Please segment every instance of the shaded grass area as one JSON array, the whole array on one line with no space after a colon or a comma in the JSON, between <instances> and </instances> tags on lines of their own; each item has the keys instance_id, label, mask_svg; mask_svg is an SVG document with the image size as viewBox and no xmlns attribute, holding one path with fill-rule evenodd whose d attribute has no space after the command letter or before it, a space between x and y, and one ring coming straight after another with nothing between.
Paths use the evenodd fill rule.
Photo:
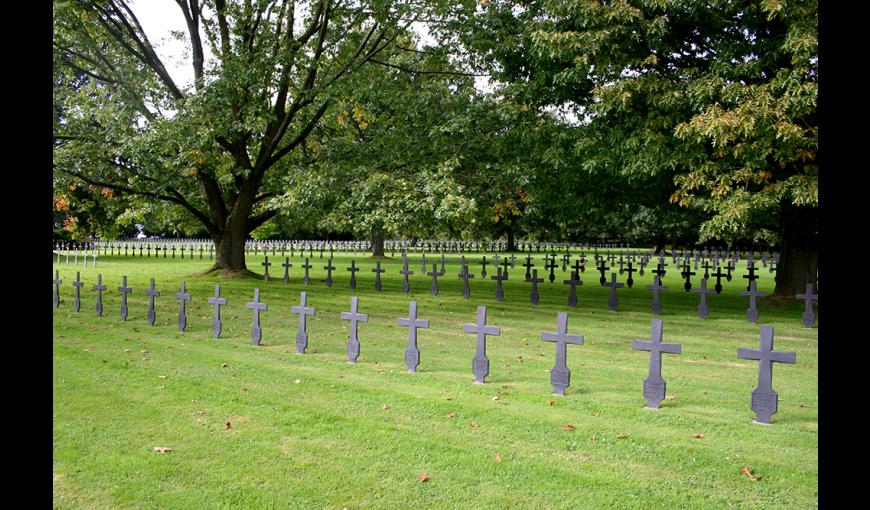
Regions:
<instances>
[{"instance_id":1,"label":"shaded grass area","mask_svg":"<svg viewBox=\"0 0 870 510\"><path fill-rule=\"evenodd\" d=\"M631 339L649 339L652 275L636 276L634 289L619 289L619 312L607 310L608 289L598 286L598 273L586 269L575 310L567 307L567 272L556 269L556 283L539 283L541 302L532 307L519 259L504 287L505 302L496 303L494 280L472 279L470 300L463 300L458 257L449 257L438 297L430 295L431 277L420 276L419 256L411 255L411 295L402 294L401 259L381 259L383 291L374 291L374 259L356 256L360 312L369 314L369 323L360 325L361 354L357 364L346 363L347 322L338 317L350 308L349 257L336 256L333 289L325 288L325 260L314 256L310 288L301 283L303 258L293 257L290 284L281 282L283 258L270 256L270 283L251 277L225 279L202 273L210 261L99 256L97 269L80 269L87 290L103 274L105 317L94 317L95 291L83 291L81 313L72 312L74 268L61 263L62 302L54 317L54 472L56 508L452 508L474 506L485 508L808 508L817 506L818 460L818 412L817 329L802 328L803 302L761 299L759 325L746 322L745 281L739 272L720 295L709 295L710 317L704 321L697 318L698 295L684 292L678 273L669 266L663 300L664 341L682 343L683 355L664 355L663 370L669 397L658 411L643 410L642 386L649 354L630 350ZM760 324L774 325L776 350L797 352L797 364L774 367L774 388L780 393L780 407L770 427L753 425L749 401L757 376L757 363L736 358L737 347L757 348ZM585 344L567 348L572 380L565 397L554 397L548 381L556 347L539 339L541 331L555 331L557 311L569 311L569 332L585 336ZM473 385L474 335L462 333L462 324L475 322L476 305L488 306L488 323L501 326L501 336L488 339L490 374L485 385ZM418 300L418 317L430 319L430 329L418 331L421 363L416 374L407 373L403 362L408 330L395 322L407 315L409 298ZM309 351L303 356L294 353L298 316L290 313L303 289L317 312L309 321ZM251 311L245 308L256 286L270 309L261 313L263 340L259 347L250 344ZM216 283L222 283L224 333L220 340L211 339L212 306L207 303ZM173 297L183 279L193 299L188 305L188 331L177 331L178 301ZM162 294L157 300L157 326L148 326L146 289L152 276ZM119 320L121 275L128 276L130 314L126 323ZM773 276L763 270L758 289L772 293ZM740 471L744 465L763 478L754 482ZM248 255L249 268L259 268L262 256ZM154 446L172 447L170 454L155 453Z\"/></svg>"}]
</instances>

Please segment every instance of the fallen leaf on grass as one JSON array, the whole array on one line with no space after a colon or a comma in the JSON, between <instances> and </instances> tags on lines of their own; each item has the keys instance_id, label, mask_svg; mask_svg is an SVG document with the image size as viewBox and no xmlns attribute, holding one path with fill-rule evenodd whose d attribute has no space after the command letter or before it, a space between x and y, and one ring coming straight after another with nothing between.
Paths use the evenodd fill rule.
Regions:
<instances>
[{"instance_id":1,"label":"fallen leaf on grass","mask_svg":"<svg viewBox=\"0 0 870 510\"><path fill-rule=\"evenodd\" d=\"M705 436L704 434L700 433L694 433L690 435L694 438L704 438Z\"/></svg>"},{"instance_id":2,"label":"fallen leaf on grass","mask_svg":"<svg viewBox=\"0 0 870 510\"><path fill-rule=\"evenodd\" d=\"M223 368L225 368L229 366L227 363L222 363L221 366Z\"/></svg>"},{"instance_id":3,"label":"fallen leaf on grass","mask_svg":"<svg viewBox=\"0 0 870 510\"><path fill-rule=\"evenodd\" d=\"M664 400L673 401L677 398L674 396L666 396Z\"/></svg>"},{"instance_id":4,"label":"fallen leaf on grass","mask_svg":"<svg viewBox=\"0 0 870 510\"><path fill-rule=\"evenodd\" d=\"M83 352L90 352L90 349L86 349L88 348L84 349L83 348Z\"/></svg>"},{"instance_id":5,"label":"fallen leaf on grass","mask_svg":"<svg viewBox=\"0 0 870 510\"><path fill-rule=\"evenodd\" d=\"M471 428L475 428L479 426L479 425L476 421L472 420L473 421L469 421L469 425Z\"/></svg>"},{"instance_id":6,"label":"fallen leaf on grass","mask_svg":"<svg viewBox=\"0 0 870 510\"><path fill-rule=\"evenodd\" d=\"M170 452L174 449L167 447L154 447L154 451L161 453Z\"/></svg>"},{"instance_id":7,"label":"fallen leaf on grass","mask_svg":"<svg viewBox=\"0 0 870 510\"><path fill-rule=\"evenodd\" d=\"M802 403L798 406L801 408L808 408L809 406L809 405Z\"/></svg>"},{"instance_id":8,"label":"fallen leaf on grass","mask_svg":"<svg viewBox=\"0 0 870 510\"><path fill-rule=\"evenodd\" d=\"M246 387L242 387L241 390L243 392L247 392L248 390L248 388Z\"/></svg>"},{"instance_id":9,"label":"fallen leaf on grass","mask_svg":"<svg viewBox=\"0 0 870 510\"><path fill-rule=\"evenodd\" d=\"M590 440L594 442L598 441L597 440L597 436L596 435L592 435L594 436L591 436Z\"/></svg>"},{"instance_id":10,"label":"fallen leaf on grass","mask_svg":"<svg viewBox=\"0 0 870 510\"><path fill-rule=\"evenodd\" d=\"M567 431L572 431L576 428L575 427L569 424L563 426L563 429Z\"/></svg>"},{"instance_id":11,"label":"fallen leaf on grass","mask_svg":"<svg viewBox=\"0 0 870 510\"><path fill-rule=\"evenodd\" d=\"M192 399L191 402L194 403L198 403L199 401L195 399Z\"/></svg>"},{"instance_id":12,"label":"fallen leaf on grass","mask_svg":"<svg viewBox=\"0 0 870 510\"><path fill-rule=\"evenodd\" d=\"M616 436L617 439L624 439L628 437L626 434L621 433Z\"/></svg>"},{"instance_id":13,"label":"fallen leaf on grass","mask_svg":"<svg viewBox=\"0 0 870 510\"><path fill-rule=\"evenodd\" d=\"M226 425L226 430L230 430L232 427L231 423L228 420L225 425Z\"/></svg>"},{"instance_id":14,"label":"fallen leaf on grass","mask_svg":"<svg viewBox=\"0 0 870 510\"><path fill-rule=\"evenodd\" d=\"M447 414L447 417L451 418L455 417L455 413L453 412L451 412Z\"/></svg>"},{"instance_id":15,"label":"fallen leaf on grass","mask_svg":"<svg viewBox=\"0 0 870 510\"><path fill-rule=\"evenodd\" d=\"M296 379L295 381L294 379L294 384L300 384L301 382L301 380L300 379Z\"/></svg>"},{"instance_id":16,"label":"fallen leaf on grass","mask_svg":"<svg viewBox=\"0 0 870 510\"><path fill-rule=\"evenodd\" d=\"M600 413L598 412L592 412L591 415L595 417L601 416L600 415Z\"/></svg>"},{"instance_id":17,"label":"fallen leaf on grass","mask_svg":"<svg viewBox=\"0 0 870 510\"><path fill-rule=\"evenodd\" d=\"M444 400L449 400L447 401L454 399L451 397L443 397Z\"/></svg>"},{"instance_id":18,"label":"fallen leaf on grass","mask_svg":"<svg viewBox=\"0 0 870 510\"><path fill-rule=\"evenodd\" d=\"M196 414L200 415L205 414L205 411L203 410L199 410L195 412L197 413Z\"/></svg>"},{"instance_id":19,"label":"fallen leaf on grass","mask_svg":"<svg viewBox=\"0 0 870 510\"><path fill-rule=\"evenodd\" d=\"M389 409L389 406L385 403L383 403L381 407L382 410L385 410Z\"/></svg>"},{"instance_id":20,"label":"fallen leaf on grass","mask_svg":"<svg viewBox=\"0 0 870 510\"><path fill-rule=\"evenodd\" d=\"M502 456L501 458L500 454L496 454L495 457L494 457L497 462L501 462L502 460Z\"/></svg>"},{"instance_id":21,"label":"fallen leaf on grass","mask_svg":"<svg viewBox=\"0 0 870 510\"><path fill-rule=\"evenodd\" d=\"M552 406L555 405L556 401L552 399L551 399L547 401L548 405Z\"/></svg>"},{"instance_id":22,"label":"fallen leaf on grass","mask_svg":"<svg viewBox=\"0 0 870 510\"><path fill-rule=\"evenodd\" d=\"M131 349L127 348L122 352L128 352L126 353L132 352Z\"/></svg>"},{"instance_id":23,"label":"fallen leaf on grass","mask_svg":"<svg viewBox=\"0 0 870 510\"><path fill-rule=\"evenodd\" d=\"M421 482L425 482L429 479L428 475L424 474L421 474L419 477L419 481Z\"/></svg>"},{"instance_id":24,"label":"fallen leaf on grass","mask_svg":"<svg viewBox=\"0 0 870 510\"><path fill-rule=\"evenodd\" d=\"M492 397L492 400L495 401L499 400L499 396L495 395L497 396Z\"/></svg>"},{"instance_id":25,"label":"fallen leaf on grass","mask_svg":"<svg viewBox=\"0 0 870 510\"><path fill-rule=\"evenodd\" d=\"M751 470L748 466L744 466L741 470L741 472L754 481L762 480L762 476L754 476L751 471Z\"/></svg>"},{"instance_id":26,"label":"fallen leaf on grass","mask_svg":"<svg viewBox=\"0 0 870 510\"><path fill-rule=\"evenodd\" d=\"M148 349L144 349L139 352L143 354L150 352L149 351Z\"/></svg>"},{"instance_id":27,"label":"fallen leaf on grass","mask_svg":"<svg viewBox=\"0 0 870 510\"><path fill-rule=\"evenodd\" d=\"M168 376L164 375L158 375L159 379L164 380L168 378Z\"/></svg>"}]
</instances>

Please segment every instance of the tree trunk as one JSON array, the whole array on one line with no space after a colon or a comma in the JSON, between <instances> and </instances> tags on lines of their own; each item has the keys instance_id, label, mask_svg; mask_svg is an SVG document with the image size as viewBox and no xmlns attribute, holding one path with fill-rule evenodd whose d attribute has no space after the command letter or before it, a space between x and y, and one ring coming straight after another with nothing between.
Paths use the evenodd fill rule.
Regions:
<instances>
[{"instance_id":1,"label":"tree trunk","mask_svg":"<svg viewBox=\"0 0 870 510\"><path fill-rule=\"evenodd\" d=\"M774 295L791 296L805 291L806 283L811 282L817 287L818 257L818 209L814 207L799 207L789 204L782 204L780 218L780 261L776 270L775 286Z\"/></svg>"},{"instance_id":2,"label":"tree trunk","mask_svg":"<svg viewBox=\"0 0 870 510\"><path fill-rule=\"evenodd\" d=\"M385 237L384 232L378 229L374 229L372 232L372 245L373 257L384 257L384 245Z\"/></svg>"},{"instance_id":3,"label":"tree trunk","mask_svg":"<svg viewBox=\"0 0 870 510\"><path fill-rule=\"evenodd\" d=\"M213 268L236 272L246 270L245 255L245 246L247 235L246 228L231 225L222 232L220 237L214 239L216 250L216 260Z\"/></svg>"},{"instance_id":4,"label":"tree trunk","mask_svg":"<svg viewBox=\"0 0 870 510\"><path fill-rule=\"evenodd\" d=\"M514 235L513 226L510 222L507 227L507 252L515 252L516 250L515 239Z\"/></svg>"}]
</instances>

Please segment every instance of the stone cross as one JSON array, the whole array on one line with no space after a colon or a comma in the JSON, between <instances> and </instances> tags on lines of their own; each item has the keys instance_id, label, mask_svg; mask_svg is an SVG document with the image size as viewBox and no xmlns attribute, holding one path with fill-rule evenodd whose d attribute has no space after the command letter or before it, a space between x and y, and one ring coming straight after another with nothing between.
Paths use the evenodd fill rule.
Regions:
<instances>
[{"instance_id":1,"label":"stone cross","mask_svg":"<svg viewBox=\"0 0 870 510\"><path fill-rule=\"evenodd\" d=\"M482 265L481 277L484 278L486 277L486 269L487 263L486 256L484 255L480 263L481 267ZM467 274L467 267L465 271Z\"/></svg>"},{"instance_id":2,"label":"stone cross","mask_svg":"<svg viewBox=\"0 0 870 510\"><path fill-rule=\"evenodd\" d=\"M202 244L200 244L199 247L200 260L204 259L203 258L203 256L204 248Z\"/></svg>"},{"instance_id":3,"label":"stone cross","mask_svg":"<svg viewBox=\"0 0 870 510\"><path fill-rule=\"evenodd\" d=\"M285 284L289 283L289 268L293 266L292 265L289 261L289 257L285 257L285 262L281 265L285 268L284 274L284 278L283 280Z\"/></svg>"},{"instance_id":4,"label":"stone cross","mask_svg":"<svg viewBox=\"0 0 870 510\"><path fill-rule=\"evenodd\" d=\"M155 303L155 297L160 295L160 291L155 289L155 282L153 278L150 278L150 288L144 291L147 296L149 296L149 305L148 318L150 326L154 326L156 318Z\"/></svg>"},{"instance_id":5,"label":"stone cross","mask_svg":"<svg viewBox=\"0 0 870 510\"><path fill-rule=\"evenodd\" d=\"M708 315L707 294L713 293L714 291L707 288L707 278L701 278L701 288L692 289L691 292L700 294L700 303L697 308L700 319L706 319Z\"/></svg>"},{"instance_id":6,"label":"stone cross","mask_svg":"<svg viewBox=\"0 0 870 510\"><path fill-rule=\"evenodd\" d=\"M612 275L611 282L607 286L611 288L608 304L611 311L617 311L618 302L617 293L616 289L624 286L624 283L616 283L617 273L613 272Z\"/></svg>"},{"instance_id":7,"label":"stone cross","mask_svg":"<svg viewBox=\"0 0 870 510\"><path fill-rule=\"evenodd\" d=\"M107 289L106 285L102 284L101 278L101 274L98 274L98 284L92 287L92 290L98 290L98 295L96 305L96 313L98 317L102 317L103 308L102 297L102 291Z\"/></svg>"},{"instance_id":8,"label":"stone cross","mask_svg":"<svg viewBox=\"0 0 870 510\"><path fill-rule=\"evenodd\" d=\"M663 279L666 274L666 270L664 269L668 264L665 263L660 261L657 265L656 269L651 271L654 275L658 276L660 280Z\"/></svg>"},{"instance_id":9,"label":"stone cross","mask_svg":"<svg viewBox=\"0 0 870 510\"><path fill-rule=\"evenodd\" d=\"M689 292L692 287L690 280L691 276L698 273L691 271L689 263L687 258L684 262L683 269L680 274L686 280L684 286L685 291Z\"/></svg>"},{"instance_id":10,"label":"stone cross","mask_svg":"<svg viewBox=\"0 0 870 510\"><path fill-rule=\"evenodd\" d=\"M403 286L402 291L407 294L409 291L409 281L408 276L414 272L409 270L408 265L408 261L406 258L403 263L403 269L398 272L403 275L404 279L403 280Z\"/></svg>"},{"instance_id":11,"label":"stone cross","mask_svg":"<svg viewBox=\"0 0 870 510\"><path fill-rule=\"evenodd\" d=\"M264 262L260 264L265 267L264 276L264 281L269 281L269 266L272 265L268 260L268 256L265 256Z\"/></svg>"},{"instance_id":12,"label":"stone cross","mask_svg":"<svg viewBox=\"0 0 870 510\"><path fill-rule=\"evenodd\" d=\"M428 276L432 276L433 280L432 285L431 292L433 296L437 296L438 292L437 277L444 275L437 270L437 264L433 264L433 271L426 273Z\"/></svg>"},{"instance_id":13,"label":"stone cross","mask_svg":"<svg viewBox=\"0 0 870 510\"><path fill-rule=\"evenodd\" d=\"M81 272L77 271L76 276L76 280L72 284L75 288L75 297L74 308L76 312L79 312L81 303L80 298L80 289L84 284L80 279L80 273Z\"/></svg>"},{"instance_id":14,"label":"stone cross","mask_svg":"<svg viewBox=\"0 0 870 510\"><path fill-rule=\"evenodd\" d=\"M555 255L554 253L550 256L549 260L545 260L545 270L548 269L550 270L549 279L550 283L553 283L555 279L555 275L554 273L556 265Z\"/></svg>"},{"instance_id":15,"label":"stone cross","mask_svg":"<svg viewBox=\"0 0 870 510\"><path fill-rule=\"evenodd\" d=\"M191 295L186 292L186 282L182 281L180 292L175 293L175 297L180 301L180 306L178 316L178 325L179 331L183 332L186 330L187 322L185 302L191 300Z\"/></svg>"},{"instance_id":16,"label":"stone cross","mask_svg":"<svg viewBox=\"0 0 870 510\"><path fill-rule=\"evenodd\" d=\"M208 298L208 304L214 304L213 333L213 338L219 338L222 330L222 323L220 319L220 305L226 305L227 301L226 299L220 297L220 284L215 284L215 296Z\"/></svg>"},{"instance_id":17,"label":"stone cross","mask_svg":"<svg viewBox=\"0 0 870 510\"><path fill-rule=\"evenodd\" d=\"M606 279L605 272L611 268L606 266L606 259L602 258L597 268L597 270L601 272L600 281L600 285L605 287L606 283Z\"/></svg>"},{"instance_id":18,"label":"stone cross","mask_svg":"<svg viewBox=\"0 0 870 510\"><path fill-rule=\"evenodd\" d=\"M176 258L175 257L176 248L174 244L171 249L172 253L172 258ZM125 256L126 254L126 248L125 250Z\"/></svg>"},{"instance_id":19,"label":"stone cross","mask_svg":"<svg viewBox=\"0 0 870 510\"><path fill-rule=\"evenodd\" d=\"M721 271L722 267L717 267L716 272L711 274L711 276L716 278L716 284L714 289L717 294L720 294L722 289L721 278L726 275Z\"/></svg>"},{"instance_id":20,"label":"stone cross","mask_svg":"<svg viewBox=\"0 0 870 510\"><path fill-rule=\"evenodd\" d=\"M429 328L429 321L424 319L417 319L417 305L416 301L410 301L409 306L409 314L407 318L399 318L396 323L400 326L404 326L409 328L408 337L408 344L405 353L405 361L409 372L416 372L416 368L419 364L420 358L420 353L417 344L417 328Z\"/></svg>"},{"instance_id":21,"label":"stone cross","mask_svg":"<svg viewBox=\"0 0 870 510\"><path fill-rule=\"evenodd\" d=\"M262 330L260 326L260 311L268 311L268 304L260 302L260 288L254 288L254 298L253 302L246 302L246 308L253 310L252 337L252 341L254 345L260 345L262 334Z\"/></svg>"},{"instance_id":22,"label":"stone cross","mask_svg":"<svg viewBox=\"0 0 870 510\"><path fill-rule=\"evenodd\" d=\"M54 300L53 298L55 308L59 308L60 299L59 292L59 287L63 280L59 278L59 272L60 271L56 270L56 274L53 283L55 285Z\"/></svg>"},{"instance_id":23,"label":"stone cross","mask_svg":"<svg viewBox=\"0 0 870 510\"><path fill-rule=\"evenodd\" d=\"M496 280L497 283L496 288L496 298L497 302L502 302L503 298L503 288L502 281L507 280L507 276L506 269L503 271L501 267L497 267L497 275L493 275L489 278Z\"/></svg>"},{"instance_id":24,"label":"stone cross","mask_svg":"<svg viewBox=\"0 0 870 510\"><path fill-rule=\"evenodd\" d=\"M763 297L767 294L757 291L756 281L752 280L750 283L750 287L749 291L744 291L739 294L742 296L749 296L750 300L750 306L747 310L747 317L749 322L757 322L759 315L757 307L757 297Z\"/></svg>"},{"instance_id":25,"label":"stone cross","mask_svg":"<svg viewBox=\"0 0 870 510\"><path fill-rule=\"evenodd\" d=\"M458 274L458 278L463 280L464 284L463 289L463 295L464 299L469 299L470 294L470 290L468 282L469 279L474 279L475 275L469 273L468 267L464 263L461 267L460 273ZM482 272L481 276L484 277Z\"/></svg>"},{"instance_id":26,"label":"stone cross","mask_svg":"<svg viewBox=\"0 0 870 510\"><path fill-rule=\"evenodd\" d=\"M661 313L660 291L666 291L668 287L660 284L660 278L657 274L654 277L654 284L646 286L646 288L653 291L652 310L653 314L658 315Z\"/></svg>"},{"instance_id":27,"label":"stone cross","mask_svg":"<svg viewBox=\"0 0 870 510\"><path fill-rule=\"evenodd\" d=\"M734 265L733 264L733 260L729 259L727 262L726 267L727 272L726 276L726 280L730 282L732 279L732 270L736 269Z\"/></svg>"},{"instance_id":28,"label":"stone cross","mask_svg":"<svg viewBox=\"0 0 870 510\"><path fill-rule=\"evenodd\" d=\"M750 259L748 262L748 268L749 274L743 276L743 278L748 279L749 283L747 287L747 291L749 291L751 283L758 279L760 277L755 274L756 269L752 260Z\"/></svg>"},{"instance_id":29,"label":"stone cross","mask_svg":"<svg viewBox=\"0 0 870 510\"><path fill-rule=\"evenodd\" d=\"M421 255L421 272L425 272L426 270L426 259L425 252L422 252Z\"/></svg>"},{"instance_id":30,"label":"stone cross","mask_svg":"<svg viewBox=\"0 0 870 510\"><path fill-rule=\"evenodd\" d=\"M662 343L662 320L655 319L651 321L651 341L633 340L631 348L635 350L650 351L650 356L648 377L644 380L643 395L647 402L647 409L658 409L666 394L666 383L661 376L661 369L662 353L681 354L681 345L672 343Z\"/></svg>"},{"instance_id":31,"label":"stone cross","mask_svg":"<svg viewBox=\"0 0 870 510\"><path fill-rule=\"evenodd\" d=\"M628 288L632 288L634 280L633 280L632 276L635 271L637 271L637 269L633 268L631 260L627 262L627 268L623 271L628 272L628 279L626 280L626 284ZM621 275L622 271L620 271Z\"/></svg>"},{"instance_id":32,"label":"stone cross","mask_svg":"<svg viewBox=\"0 0 870 510\"><path fill-rule=\"evenodd\" d=\"M296 336L296 340L297 354L304 354L305 351L308 345L307 322L307 316L315 316L315 309L312 307L307 307L307 293L303 291L300 294L300 302L299 306L293 306L291 309L292 312L300 315L299 327Z\"/></svg>"},{"instance_id":33,"label":"stone cross","mask_svg":"<svg viewBox=\"0 0 870 510\"><path fill-rule=\"evenodd\" d=\"M502 274L503 272L503 279L506 280L508 279L508 258L504 257L501 264L503 269Z\"/></svg>"},{"instance_id":34,"label":"stone cross","mask_svg":"<svg viewBox=\"0 0 870 510\"><path fill-rule=\"evenodd\" d=\"M496 326L486 326L486 306L478 306L477 311L477 324L464 324L464 333L477 333L476 355L473 359L472 367L472 371L475 376L475 384L485 384L485 378L489 372L489 360L486 355L486 335L496 336L500 336L500 328Z\"/></svg>"},{"instance_id":35,"label":"stone cross","mask_svg":"<svg viewBox=\"0 0 870 510\"><path fill-rule=\"evenodd\" d=\"M127 276L122 276L122 286L119 287L118 290L121 294L122 299L121 312L120 311L122 321L126 321L127 316L128 314L127 295L132 292L132 288L127 287Z\"/></svg>"},{"instance_id":36,"label":"stone cross","mask_svg":"<svg viewBox=\"0 0 870 510\"><path fill-rule=\"evenodd\" d=\"M309 270L312 266L308 263L309 259L305 257L305 262L301 267L305 270L304 277L303 281L304 281L305 286L309 286L310 283Z\"/></svg>"},{"instance_id":37,"label":"stone cross","mask_svg":"<svg viewBox=\"0 0 870 510\"><path fill-rule=\"evenodd\" d=\"M566 365L567 343L582 345L584 341L583 336L577 335L569 335L567 332L567 326L568 314L565 312L558 312L557 317L557 333L542 332L541 337L542 341L551 342L556 342L556 353L555 366L550 370L551 378L551 384L554 394L564 396L566 388L570 386L570 371Z\"/></svg>"},{"instance_id":38,"label":"stone cross","mask_svg":"<svg viewBox=\"0 0 870 510\"><path fill-rule=\"evenodd\" d=\"M515 268L515 260L516 258L514 254L512 252L511 257L511 267L512 269Z\"/></svg>"},{"instance_id":39,"label":"stone cross","mask_svg":"<svg viewBox=\"0 0 870 510\"><path fill-rule=\"evenodd\" d=\"M578 275L583 272L585 272L585 260L581 261L582 256L581 258L575 259L575 260L574 264L570 267L574 270L572 271L578 273Z\"/></svg>"},{"instance_id":40,"label":"stone cross","mask_svg":"<svg viewBox=\"0 0 870 510\"><path fill-rule=\"evenodd\" d=\"M805 311L802 317L804 326L806 328L812 328L816 319L813 309L813 301L818 302L818 294L813 294L813 283L809 281L806 285L806 293L794 295L796 299L801 299L805 300Z\"/></svg>"},{"instance_id":41,"label":"stone cross","mask_svg":"<svg viewBox=\"0 0 870 510\"><path fill-rule=\"evenodd\" d=\"M372 268L371 271L376 273L375 287L376 291L380 292L382 287L381 279L380 274L386 271L380 267L380 261L376 261L376 268Z\"/></svg>"},{"instance_id":42,"label":"stone cross","mask_svg":"<svg viewBox=\"0 0 870 510\"><path fill-rule=\"evenodd\" d=\"M352 267L346 268L346 270L351 272L350 287L353 290L355 290L356 284L355 273L360 270L355 265L355 261L356 260L352 259L351 266Z\"/></svg>"},{"instance_id":43,"label":"stone cross","mask_svg":"<svg viewBox=\"0 0 870 510\"><path fill-rule=\"evenodd\" d=\"M532 252L528 253L526 259L526 263L522 265L527 268L526 269L526 273L525 277L527 282L531 275L530 268L535 266L535 264L531 263L531 253Z\"/></svg>"},{"instance_id":44,"label":"stone cross","mask_svg":"<svg viewBox=\"0 0 870 510\"><path fill-rule=\"evenodd\" d=\"M340 316L342 320L350 320L349 337L347 348L348 358L350 363L355 363L360 353L360 345L357 332L358 322L368 323L368 315L358 313L358 297L353 295L352 299L350 312L341 312Z\"/></svg>"},{"instance_id":45,"label":"stone cross","mask_svg":"<svg viewBox=\"0 0 870 510\"><path fill-rule=\"evenodd\" d=\"M571 271L571 279L562 281L566 285L570 285L569 297L568 298L568 303L570 307L576 307L577 303L576 286L584 284L581 280L577 271Z\"/></svg>"},{"instance_id":46,"label":"stone cross","mask_svg":"<svg viewBox=\"0 0 870 510\"><path fill-rule=\"evenodd\" d=\"M772 387L772 367L774 362L795 364L797 355L793 352L778 352L773 350L774 327L770 326L762 326L760 336L760 346L759 350L741 348L737 349L737 358L759 360L758 383L751 396L751 408L756 414L756 422L769 425L771 416L778 411L778 396Z\"/></svg>"},{"instance_id":47,"label":"stone cross","mask_svg":"<svg viewBox=\"0 0 870 510\"><path fill-rule=\"evenodd\" d=\"M331 288L332 284L332 279L331 275L332 271L336 269L336 267L332 265L332 259L330 258L329 257L327 265L322 267L327 271L327 273L326 284L328 288Z\"/></svg>"},{"instance_id":48,"label":"stone cross","mask_svg":"<svg viewBox=\"0 0 870 510\"><path fill-rule=\"evenodd\" d=\"M533 275L531 278L527 278L526 281L532 283L532 290L530 296L531 302L533 305L537 305L539 301L539 296L537 284L542 282L545 280L542 278L537 278L537 269L533 269Z\"/></svg>"},{"instance_id":49,"label":"stone cross","mask_svg":"<svg viewBox=\"0 0 870 510\"><path fill-rule=\"evenodd\" d=\"M77 266L78 256L78 250L75 250L74 255L74 266Z\"/></svg>"},{"instance_id":50,"label":"stone cross","mask_svg":"<svg viewBox=\"0 0 870 510\"><path fill-rule=\"evenodd\" d=\"M69 254L69 249L66 249L66 257L65 261L66 265L69 265L69 258L70 252Z\"/></svg>"}]
</instances>

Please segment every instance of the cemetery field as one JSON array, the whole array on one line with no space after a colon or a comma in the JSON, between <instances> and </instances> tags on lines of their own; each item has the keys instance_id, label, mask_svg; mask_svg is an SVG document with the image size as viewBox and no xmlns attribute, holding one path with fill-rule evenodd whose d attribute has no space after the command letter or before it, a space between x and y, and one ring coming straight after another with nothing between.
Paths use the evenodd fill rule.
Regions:
<instances>
[{"instance_id":1,"label":"cemetery field","mask_svg":"<svg viewBox=\"0 0 870 510\"><path fill-rule=\"evenodd\" d=\"M618 289L618 312L608 310L609 288L598 285L599 274L590 260L577 288L577 308L567 306L569 272L556 267L554 284L543 271L543 253L534 255L541 302L533 307L520 253L504 284L504 302L496 302L493 265L481 279L480 254L468 255L471 297L463 300L457 255L448 256L438 296L431 296L432 278L421 274L420 254L410 254L410 295L402 293L401 256L385 259L382 292L375 291L374 260L368 256L335 256L332 289L325 285L327 259L313 254L310 287L302 284L302 257L291 257L290 284L283 283L283 257L269 255L271 280L201 276L209 260L99 256L97 269L52 261L63 282L53 323L54 501L55 508L599 508L814 508L818 506L818 325L806 330L802 323L803 301L759 299L759 323L747 322L745 260L721 293L708 295L709 318L697 318L698 294L684 291L681 277L669 258L660 316L651 313L651 265L632 287ZM779 393L779 409L769 426L755 424L749 396L758 383L758 361L736 358L737 348L758 349L761 325L774 326L774 350L796 352L796 364L774 363L773 388ZM650 353L631 349L632 340L649 340L651 319L663 320L663 342L681 344L682 353L661 355L668 396L658 411L644 409L643 382L648 372ZM556 332L557 312L569 312L568 333L584 336L584 344L566 346L571 383L564 396L554 396L550 381L556 346L541 340L541 332ZM500 327L500 335L486 338L490 366L485 385L474 384L475 334L463 333L463 324L475 324L477 305L487 306L487 324ZM419 367L409 374L404 359L409 329L396 324L416 299L418 318L429 319L430 329L418 329ZM352 295L359 296L359 312L368 314L368 323L359 323L360 356L356 364L347 363L348 322L339 315L350 310ZM309 346L305 355L295 354L299 316L290 312L304 289L317 315L308 318ZM251 345L253 288L269 308L261 313L262 345ZM190 294L186 332L177 330L178 292L183 279ZM223 334L212 339L213 296L216 283L221 283ZM156 326L148 326L146 289L152 277L159 291ZM124 274L131 289L127 322L121 321L119 287ZM105 285L103 318L95 315L97 272ZM75 271L82 273L81 312L73 310ZM773 274L761 267L758 290L773 293ZM360 268L355 293L349 287L351 257ZM261 254L246 256L249 269L261 274ZM427 254L428 272L439 256Z\"/></svg>"}]
</instances>

